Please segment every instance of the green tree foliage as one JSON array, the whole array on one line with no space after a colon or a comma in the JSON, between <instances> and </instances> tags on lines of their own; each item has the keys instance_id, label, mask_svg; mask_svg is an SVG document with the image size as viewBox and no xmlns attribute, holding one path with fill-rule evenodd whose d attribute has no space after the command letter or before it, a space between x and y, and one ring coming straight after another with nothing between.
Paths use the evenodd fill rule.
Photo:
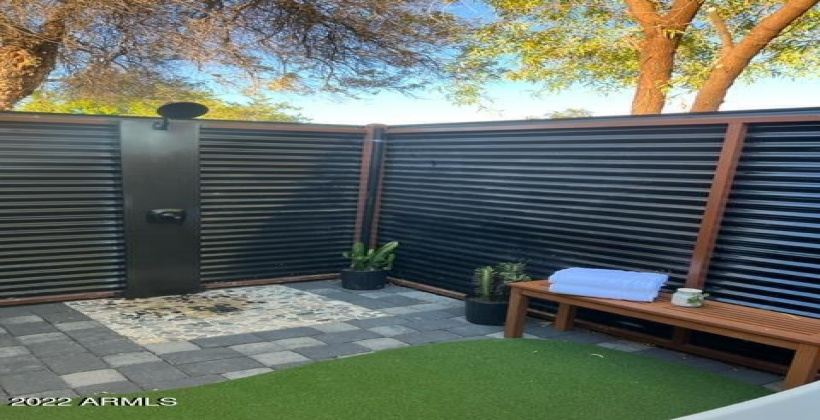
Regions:
<instances>
[{"instance_id":1,"label":"green tree foliage","mask_svg":"<svg viewBox=\"0 0 820 420\"><path fill-rule=\"evenodd\" d=\"M589 110L582 108L564 108L566 109L552 111L542 115L536 116L529 116L525 119L533 120L540 119L553 119L576 118L590 117L594 116L593 112Z\"/></svg>"},{"instance_id":2,"label":"green tree foliage","mask_svg":"<svg viewBox=\"0 0 820 420\"><path fill-rule=\"evenodd\" d=\"M547 118L554 119L573 118L592 117L593 113L587 109L581 108L567 108L567 109L556 111L551 112L545 115Z\"/></svg>"},{"instance_id":3,"label":"green tree foliage","mask_svg":"<svg viewBox=\"0 0 820 420\"><path fill-rule=\"evenodd\" d=\"M500 80L535 82L546 91L558 92L573 87L583 87L606 93L629 87L636 87L632 113L656 113L661 111L670 92L698 92L693 111L717 110L731 85L738 79L750 82L767 77L799 78L820 75L820 11L815 0L625 0L621 1L595 0L580 2L564 0L479 0L496 14L469 35L469 41L460 60L451 67L457 81L455 96L463 102L477 102L482 92L482 86Z\"/></svg>"},{"instance_id":4,"label":"green tree foliage","mask_svg":"<svg viewBox=\"0 0 820 420\"><path fill-rule=\"evenodd\" d=\"M267 91L284 89L308 91L354 92L386 89L406 90L422 86L434 79L441 71L437 57L455 34L457 17L444 11L431 0L62 0L0 0L0 110L8 110L46 83L53 89L70 90L72 96L96 97L103 94L128 92L136 97L144 86L181 80L189 82L201 81L205 77L228 85ZM134 83L119 85L111 82L128 77Z\"/></svg>"},{"instance_id":5,"label":"green tree foliage","mask_svg":"<svg viewBox=\"0 0 820 420\"><path fill-rule=\"evenodd\" d=\"M262 121L303 122L307 119L298 113L299 109L284 103L276 103L257 97L246 103L232 102L220 99L210 91L183 85L159 85L150 90L142 89L143 95L138 97L130 95L107 95L96 97L72 96L63 91L41 90L35 93L15 109L20 111L56 113L138 116L157 116L156 110L160 105L174 101L187 101L200 103L208 107L210 111L202 118L213 119Z\"/></svg>"}]
</instances>

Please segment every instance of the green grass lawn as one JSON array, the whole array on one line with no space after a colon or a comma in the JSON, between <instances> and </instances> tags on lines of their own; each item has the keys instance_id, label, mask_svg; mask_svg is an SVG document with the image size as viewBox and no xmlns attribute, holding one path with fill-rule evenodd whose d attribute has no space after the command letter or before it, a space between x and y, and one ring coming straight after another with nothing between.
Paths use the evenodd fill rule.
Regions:
<instances>
[{"instance_id":1,"label":"green grass lawn","mask_svg":"<svg viewBox=\"0 0 820 420\"><path fill-rule=\"evenodd\" d=\"M508 339L455 342L404 348L314 364L232 381L193 388L133 394L128 397L149 397L153 403L161 397L175 397L177 405L162 407L0 407L0 419L87 419L142 420L201 419L205 420L264 419L296 420L301 419L585 419L670 419L770 394L768 390L680 365L594 346L547 340Z\"/></svg>"}]
</instances>

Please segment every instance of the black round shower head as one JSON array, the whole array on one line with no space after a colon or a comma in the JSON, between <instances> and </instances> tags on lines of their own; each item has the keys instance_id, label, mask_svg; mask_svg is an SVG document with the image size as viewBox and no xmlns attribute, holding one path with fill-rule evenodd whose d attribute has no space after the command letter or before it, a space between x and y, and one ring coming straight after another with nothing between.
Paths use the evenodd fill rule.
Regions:
<instances>
[{"instance_id":1,"label":"black round shower head","mask_svg":"<svg viewBox=\"0 0 820 420\"><path fill-rule=\"evenodd\" d=\"M173 103L168 103L161 106L157 109L157 114L165 118L172 119L192 119L206 114L209 110L205 105L192 102L171 102Z\"/></svg>"}]
</instances>

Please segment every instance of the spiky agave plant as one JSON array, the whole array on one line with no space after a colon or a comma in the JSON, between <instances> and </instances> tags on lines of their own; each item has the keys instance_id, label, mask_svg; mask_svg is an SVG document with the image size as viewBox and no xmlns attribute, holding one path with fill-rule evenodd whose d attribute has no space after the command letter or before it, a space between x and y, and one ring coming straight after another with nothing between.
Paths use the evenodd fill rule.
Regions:
<instances>
[{"instance_id":1,"label":"spiky agave plant","mask_svg":"<svg viewBox=\"0 0 820 420\"><path fill-rule=\"evenodd\" d=\"M533 279L528 275L524 273L527 267L525 263L517 263L506 262L500 263L496 266L496 271L500 280L504 283L527 281Z\"/></svg>"},{"instance_id":2,"label":"spiky agave plant","mask_svg":"<svg viewBox=\"0 0 820 420\"><path fill-rule=\"evenodd\" d=\"M351 251L342 253L343 256L351 261L350 269L356 271L391 270L395 259L395 250L399 244L396 240L383 245L376 249L373 248L366 250L364 244L360 242L354 243Z\"/></svg>"}]
</instances>

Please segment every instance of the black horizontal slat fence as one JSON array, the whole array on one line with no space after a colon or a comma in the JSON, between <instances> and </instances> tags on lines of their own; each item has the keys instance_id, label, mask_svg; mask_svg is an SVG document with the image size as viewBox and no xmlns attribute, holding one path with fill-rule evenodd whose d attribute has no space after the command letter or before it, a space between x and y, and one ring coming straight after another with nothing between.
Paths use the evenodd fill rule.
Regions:
<instances>
[{"instance_id":1,"label":"black horizontal slat fence","mask_svg":"<svg viewBox=\"0 0 820 420\"><path fill-rule=\"evenodd\" d=\"M716 299L820 318L820 108L641 117L616 117L555 121L526 121L400 126L348 126L202 121L194 131L199 147L199 180L185 181L199 190L200 202L184 206L190 213L186 228L200 236L198 282L211 288L244 281L298 278L337 273L346 264L340 254L354 238L401 241L393 277L458 292L468 292L474 268L503 261L526 261L537 278L563 267L582 266L663 272L672 276L668 287L702 284ZM120 118L0 113L0 303L6 299L123 291L130 278L128 268L151 261L128 261L124 250L137 239L123 236L123 214L145 221L122 190ZM731 135L744 146L735 178L730 142ZM720 186L724 180L732 186L724 218ZM142 226L174 233L174 227ZM712 226L718 239L712 253ZM174 168L167 167L169 180L174 178ZM154 119L141 119L148 128Z\"/></svg>"},{"instance_id":2,"label":"black horizontal slat fence","mask_svg":"<svg viewBox=\"0 0 820 420\"><path fill-rule=\"evenodd\" d=\"M0 298L115 291L123 288L125 280L124 240L122 223L123 207L121 188L118 126L113 124L26 122L0 122Z\"/></svg>"},{"instance_id":3,"label":"black horizontal slat fence","mask_svg":"<svg viewBox=\"0 0 820 420\"><path fill-rule=\"evenodd\" d=\"M380 227L381 241L399 240L402 244L395 270L396 277L467 293L473 268L503 261L525 261L536 276L545 276L559 268L581 266L663 272L671 275L675 286L684 282L726 127L723 123L697 126L660 126L620 128L528 129L434 133L430 130L389 135Z\"/></svg>"},{"instance_id":4,"label":"black horizontal slat fence","mask_svg":"<svg viewBox=\"0 0 820 420\"><path fill-rule=\"evenodd\" d=\"M709 291L719 300L807 316L820 317L820 123L793 123L789 124L759 124L750 127L709 272L707 284Z\"/></svg>"},{"instance_id":5,"label":"black horizontal slat fence","mask_svg":"<svg viewBox=\"0 0 820 420\"><path fill-rule=\"evenodd\" d=\"M201 279L203 283L250 280L332 273L338 272L345 264L339 252L348 248L354 235L363 138L363 133L286 131L266 129L252 129L220 128L203 128L200 134L201 195Z\"/></svg>"}]
</instances>

